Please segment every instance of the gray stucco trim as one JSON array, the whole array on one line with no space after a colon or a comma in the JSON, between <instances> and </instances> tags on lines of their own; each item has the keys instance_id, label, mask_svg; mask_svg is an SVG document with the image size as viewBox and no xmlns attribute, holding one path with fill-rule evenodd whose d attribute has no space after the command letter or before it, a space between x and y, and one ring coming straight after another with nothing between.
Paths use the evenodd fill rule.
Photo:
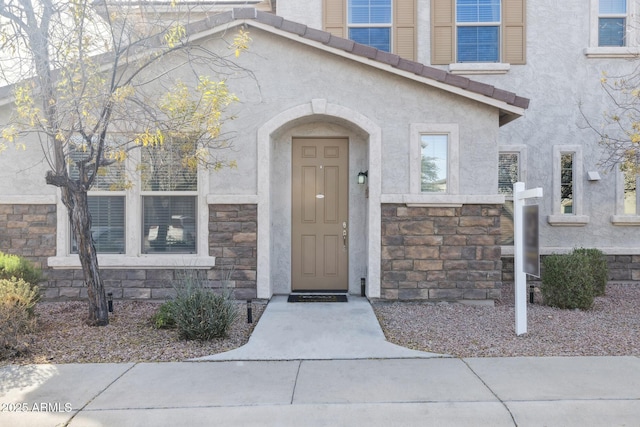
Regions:
<instances>
[{"instance_id":1,"label":"gray stucco trim","mask_svg":"<svg viewBox=\"0 0 640 427\"><path fill-rule=\"evenodd\" d=\"M272 261L271 192L271 157L272 135L286 125L302 118L315 115L334 117L348 122L363 130L368 136L369 175L368 180L369 191L367 219L368 234L367 251L367 276L368 282L367 293L370 298L380 298L381 210L381 150L382 132L379 126L364 116L346 107L330 103L323 99L315 99L307 103L293 107L276 115L260 127L257 132L257 173L258 223L257 250L258 254L257 267L257 297L269 299L273 294L272 271L271 265Z\"/></svg>"}]
</instances>

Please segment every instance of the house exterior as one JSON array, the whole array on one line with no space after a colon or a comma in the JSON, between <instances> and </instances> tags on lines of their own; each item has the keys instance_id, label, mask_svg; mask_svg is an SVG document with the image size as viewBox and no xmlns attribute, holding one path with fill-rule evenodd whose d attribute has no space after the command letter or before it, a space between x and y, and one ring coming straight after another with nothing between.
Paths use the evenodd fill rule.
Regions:
<instances>
[{"instance_id":1,"label":"house exterior","mask_svg":"<svg viewBox=\"0 0 640 427\"><path fill-rule=\"evenodd\" d=\"M167 298L180 269L200 269L215 285L229 276L237 298L264 298L299 291L342 291L359 294L364 283L368 297L392 300L473 300L490 302L499 297L502 283L512 279L511 184L517 180L545 190L540 202L540 238L542 254L582 247L598 247L609 256L612 280L640 280L640 253L634 240L640 216L624 202L636 197L619 172L598 169L601 147L581 115L599 118L607 106L600 84L601 73L620 74L634 70L635 38L633 31L634 2L624 3L624 9L599 9L601 0L537 1L388 0L375 2L339 0L280 0L236 8L215 5L189 37L211 49L227 49L219 36L242 25L252 37L251 50L237 60L256 77L230 77L227 83L243 102L226 130L234 134L234 151L225 154L236 160L239 167L215 172L201 169L188 186L155 188L142 181L129 190L96 189L92 192L95 233L106 287L117 298ZM46 297L77 298L85 293L65 211L54 188L43 185L44 168L37 149L26 153L2 152L0 178L0 250L31 257L47 270ZM0 124L12 113L7 92L0 104ZM604 23L623 25L627 32L606 31Z\"/></svg>"}]
</instances>

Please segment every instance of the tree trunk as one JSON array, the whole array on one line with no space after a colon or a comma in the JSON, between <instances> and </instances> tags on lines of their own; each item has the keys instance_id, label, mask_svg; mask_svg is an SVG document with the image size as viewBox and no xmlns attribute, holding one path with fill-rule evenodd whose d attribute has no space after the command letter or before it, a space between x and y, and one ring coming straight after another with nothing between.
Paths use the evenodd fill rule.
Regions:
<instances>
[{"instance_id":1,"label":"tree trunk","mask_svg":"<svg viewBox=\"0 0 640 427\"><path fill-rule=\"evenodd\" d=\"M86 323L91 326L105 326L109 324L108 313L108 308L105 290L99 269L97 255L91 231L91 219L88 206L88 200L86 191L82 190L75 190L63 189L72 202L69 212L70 220L71 224L77 244L79 257L84 275L84 279L88 292L89 311Z\"/></svg>"}]
</instances>

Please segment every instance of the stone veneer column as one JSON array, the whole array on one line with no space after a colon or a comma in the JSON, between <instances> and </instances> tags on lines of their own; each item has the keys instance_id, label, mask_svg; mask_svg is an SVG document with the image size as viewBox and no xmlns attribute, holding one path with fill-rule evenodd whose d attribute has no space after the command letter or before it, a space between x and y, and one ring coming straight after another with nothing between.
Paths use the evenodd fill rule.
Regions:
<instances>
[{"instance_id":1,"label":"stone veneer column","mask_svg":"<svg viewBox=\"0 0 640 427\"><path fill-rule=\"evenodd\" d=\"M245 299L256 298L257 292L257 204L211 204L209 208L209 239L210 255L216 257L216 267L210 272L209 279L219 283L224 277L229 268L233 268L230 280L234 290L235 299Z\"/></svg>"},{"instance_id":2,"label":"stone veneer column","mask_svg":"<svg viewBox=\"0 0 640 427\"><path fill-rule=\"evenodd\" d=\"M473 300L496 299L500 297L501 279L501 248L497 243L500 236L500 205L465 205L461 207L408 207L403 204L385 204L382 208L382 271L381 298L392 300Z\"/></svg>"}]
</instances>

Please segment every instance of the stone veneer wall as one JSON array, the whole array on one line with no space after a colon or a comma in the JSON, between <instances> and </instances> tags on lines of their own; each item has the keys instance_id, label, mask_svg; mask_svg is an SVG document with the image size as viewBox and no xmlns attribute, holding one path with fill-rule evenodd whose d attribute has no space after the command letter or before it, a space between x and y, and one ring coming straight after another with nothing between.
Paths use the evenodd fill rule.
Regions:
<instances>
[{"instance_id":1,"label":"stone veneer wall","mask_svg":"<svg viewBox=\"0 0 640 427\"><path fill-rule=\"evenodd\" d=\"M26 257L42 268L46 278L40 285L44 298L49 300L86 298L87 294L82 269L47 269L47 258L56 255L56 205L23 204L0 205L0 251ZM256 298L257 234L257 205L213 205L209 207L210 216L209 231L209 254L217 257L215 264L234 267L230 279L230 284L237 299ZM114 299L166 299L174 294L173 285L183 270L175 269L102 269L102 275L107 293L112 291ZM223 269L216 267L208 270L197 270L203 279L207 279L213 288L222 287Z\"/></svg>"},{"instance_id":2,"label":"stone veneer wall","mask_svg":"<svg viewBox=\"0 0 640 427\"><path fill-rule=\"evenodd\" d=\"M640 255L606 255L609 271L609 281L614 283L635 282L640 282ZM505 284L514 282L514 258L511 256L502 258L503 263L502 280ZM533 284L539 283L540 279L528 277ZM543 254L541 257L541 267L544 256Z\"/></svg>"},{"instance_id":3,"label":"stone veneer wall","mask_svg":"<svg viewBox=\"0 0 640 427\"><path fill-rule=\"evenodd\" d=\"M496 299L500 297L501 279L501 249L497 242L500 235L500 205L465 205L461 207L408 207L403 204L384 204L382 210L382 273L381 298L389 300L475 300Z\"/></svg>"},{"instance_id":4,"label":"stone veneer wall","mask_svg":"<svg viewBox=\"0 0 640 427\"><path fill-rule=\"evenodd\" d=\"M26 257L42 269L47 267L47 258L55 255L56 247L56 206L52 204L0 204L0 251L11 254Z\"/></svg>"},{"instance_id":5,"label":"stone veneer wall","mask_svg":"<svg viewBox=\"0 0 640 427\"><path fill-rule=\"evenodd\" d=\"M216 257L216 268L210 272L210 278L220 283L230 272L230 283L234 288L234 295L236 299L252 299L257 297L257 204L216 204L209 206L209 239L210 255Z\"/></svg>"}]
</instances>

